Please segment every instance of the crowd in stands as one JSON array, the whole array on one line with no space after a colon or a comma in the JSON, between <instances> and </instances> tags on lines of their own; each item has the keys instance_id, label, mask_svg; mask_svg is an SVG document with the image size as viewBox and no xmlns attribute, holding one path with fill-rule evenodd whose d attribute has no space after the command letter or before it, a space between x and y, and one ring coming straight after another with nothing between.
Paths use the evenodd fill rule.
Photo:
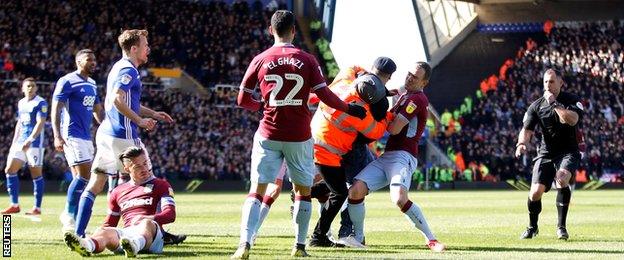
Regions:
<instances>
[{"instance_id":1,"label":"crowd in stands","mask_svg":"<svg viewBox=\"0 0 624 260\"><path fill-rule=\"evenodd\" d=\"M61 4L53 1L9 1L3 1L0 14L0 68L6 78L24 78L29 75L40 81L54 81L66 73L75 69L74 55L79 49L90 48L94 50L99 64L95 80L103 83L110 68L121 55L117 42L117 37L122 29L139 28L149 30L150 59L140 72L146 81L147 67L178 67L190 73L206 86L217 84L235 84L239 83L251 58L272 44L272 38L268 33L267 27L274 8L285 8L284 3L266 8L258 0L249 5L246 1L235 1L231 5L221 1L196 2L192 1L178 1L173 9L169 1L152 1L148 4L144 1L65 1Z\"/></svg>"},{"instance_id":2,"label":"crowd in stands","mask_svg":"<svg viewBox=\"0 0 624 260\"><path fill-rule=\"evenodd\" d=\"M54 82L63 75L75 70L74 54L80 49L89 48L95 50L98 68L93 78L101 85L105 85L106 75L115 61L122 56L115 37L125 28L144 28L148 30L151 50L148 63L140 69L143 83L157 81L146 70L150 67L179 67L190 73L205 86L210 88L217 84L238 85L251 58L270 46L273 40L266 29L273 11L285 8L284 1L270 1L265 9L260 0L249 4L245 1L180 1L173 9L169 2L155 1L149 2L91 1L67 1L62 4L45 1L4 1L0 14L0 78L5 79L0 94L3 110L1 128L5 145L0 150L0 159L5 163L15 124L15 112L18 100L23 97L18 81L30 75L40 81ZM175 125L159 124L156 131L141 133L152 157L156 174L170 178L243 179L248 175L250 146L260 115L234 107L238 89L212 89L207 97L172 91L161 92L162 87L152 88L146 85L142 98L145 105L170 113L176 121ZM53 150L49 120L45 130L48 144L45 157L44 170L48 179L59 179L67 175L67 167L63 155ZM53 85L41 84L39 94L49 101ZM100 96L104 96L104 88L100 88Z\"/></svg>"},{"instance_id":3,"label":"crowd in stands","mask_svg":"<svg viewBox=\"0 0 624 260\"><path fill-rule=\"evenodd\" d=\"M581 172L589 175L589 179L600 177L605 172L624 172L624 88L624 24L618 21L606 22L581 22L557 23L548 36L547 43L540 45L530 39L519 51L517 57L506 61L502 66L499 75L493 75L483 81L473 103L473 97L468 97L462 106L453 112L445 111L441 116L446 131L441 132L438 139L441 146L447 148L461 173L471 164L485 164L497 179L530 178L531 157L535 156L536 140L529 151L529 156L519 160L514 158L515 146L517 135L522 126L523 115L529 105L543 94L542 76L546 68L553 67L563 71L565 84L561 90L577 94L581 99L586 112L580 125L584 133L586 144Z\"/></svg>"},{"instance_id":4,"label":"crowd in stands","mask_svg":"<svg viewBox=\"0 0 624 260\"><path fill-rule=\"evenodd\" d=\"M155 1L146 6L141 2L68 1L61 5L45 1L11 1L4 1L0 14L0 78L17 79L33 76L40 81L54 82L61 76L75 69L74 54L79 49L90 48L96 51L99 66L94 78L102 85L112 64L121 56L116 40L120 28L147 28L151 49L149 64L141 68L143 82L155 81L145 68L151 67L181 67L209 87L219 84L238 85L250 59L273 42L266 30L274 5L265 9L259 0L249 5L246 1L236 1L231 5L218 1L207 2L181 1L173 9L168 2ZM437 140L456 164L455 169L431 167L432 178L441 182L457 180L475 181L482 180L490 181L520 178L527 179L530 174L531 156L518 160L512 157L525 108L542 94L542 71L553 66L564 71L566 84L563 88L582 97L586 113L582 123L587 145L583 167L589 175L599 177L604 171L621 171L624 167L623 157L624 151L624 55L622 49L624 42L624 26L618 22L558 23L550 29L547 44L539 44L529 39L514 58L505 61L498 74L484 79L475 97L467 97L461 107L452 112L446 111L441 115L443 127L437 134ZM172 91L165 92L147 87L142 98L147 105L170 113L176 121L174 125L159 124L155 132L141 132L152 157L156 174L170 178L245 179L248 174L250 146L260 115L234 107L237 89L212 90L208 98ZM4 82L0 94L2 109L0 129L4 143L9 144L12 138L16 105L22 94L17 84ZM68 171L63 156L52 150L51 130L48 122L46 129L48 145L44 167L48 178L61 178ZM52 85L43 85L39 93L49 101ZM9 146L0 146L0 160L5 161ZM535 155L534 146L528 155Z\"/></svg>"}]
</instances>

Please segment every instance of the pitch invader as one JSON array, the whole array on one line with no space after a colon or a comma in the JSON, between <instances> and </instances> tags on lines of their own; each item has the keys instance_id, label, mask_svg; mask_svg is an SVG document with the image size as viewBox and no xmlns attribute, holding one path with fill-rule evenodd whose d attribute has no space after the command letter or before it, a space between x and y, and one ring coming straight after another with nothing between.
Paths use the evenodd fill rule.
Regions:
<instances>
[{"instance_id":1,"label":"pitch invader","mask_svg":"<svg viewBox=\"0 0 624 260\"><path fill-rule=\"evenodd\" d=\"M10 199L11 205L0 213L5 214L20 213L20 208L18 199L19 193L19 179L17 173L26 161L28 163L31 176L33 181L35 201L33 209L25 214L30 215L41 215L41 206L44 190L44 180L42 174L42 168L44 152L44 127L47 116L48 104L44 99L37 94L37 87L34 78L26 78L22 83L22 91L25 97L19 100L18 105L18 116L13 139L7 158L7 164L5 169L7 189Z\"/></svg>"},{"instance_id":2,"label":"pitch invader","mask_svg":"<svg viewBox=\"0 0 624 260\"><path fill-rule=\"evenodd\" d=\"M84 49L77 52L75 58L77 70L67 74L58 80L53 94L51 114L52 127L54 135L54 146L57 151L63 152L72 173L73 178L68 188L65 210L61 213L60 218L64 231L73 231L75 227L75 221L79 199L90 177L91 164L94 154L94 148L90 132L93 116L100 124L103 120L104 114L100 99L97 94L96 83L90 76L95 72L96 60L93 50Z\"/></svg>"},{"instance_id":3,"label":"pitch invader","mask_svg":"<svg viewBox=\"0 0 624 260\"><path fill-rule=\"evenodd\" d=\"M157 112L140 104L140 97L142 89L138 67L147 62L150 49L147 40L148 32L144 30L132 30L125 30L118 38L118 42L122 50L123 57L114 64L108 75L106 96L104 104L105 112L105 117L96 134L96 143L97 149L91 169L91 176L85 189L80 198L76 220L76 234L83 237L92 213L92 208L96 195L101 192L106 182L108 175L124 172L123 166L116 156L130 146L136 146L146 149L138 135L138 127L150 131L154 129L157 120L173 123L173 119L166 112ZM148 161L151 171L151 162L148 155Z\"/></svg>"}]
</instances>

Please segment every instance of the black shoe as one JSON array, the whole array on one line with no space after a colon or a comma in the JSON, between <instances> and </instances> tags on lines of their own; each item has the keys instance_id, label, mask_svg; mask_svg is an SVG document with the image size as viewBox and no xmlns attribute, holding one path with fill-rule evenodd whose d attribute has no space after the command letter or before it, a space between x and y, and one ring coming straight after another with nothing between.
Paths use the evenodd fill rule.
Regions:
<instances>
[{"instance_id":1,"label":"black shoe","mask_svg":"<svg viewBox=\"0 0 624 260\"><path fill-rule=\"evenodd\" d=\"M312 235L312 236L309 242L309 246L312 247L344 247L344 245L334 243L334 242L329 239L326 235L324 236L320 236Z\"/></svg>"},{"instance_id":2,"label":"black shoe","mask_svg":"<svg viewBox=\"0 0 624 260\"><path fill-rule=\"evenodd\" d=\"M183 242L187 237L187 236L183 234L177 235L169 233L165 231L163 233L163 239L164 245L176 245Z\"/></svg>"},{"instance_id":3,"label":"black shoe","mask_svg":"<svg viewBox=\"0 0 624 260\"><path fill-rule=\"evenodd\" d=\"M557 232L558 239L565 240L567 240L569 237L569 235L567 231L566 227L558 227Z\"/></svg>"},{"instance_id":4,"label":"black shoe","mask_svg":"<svg viewBox=\"0 0 624 260\"><path fill-rule=\"evenodd\" d=\"M539 231L537 227L527 227L527 228L521 236L520 239L531 239L536 236L538 235Z\"/></svg>"}]
</instances>

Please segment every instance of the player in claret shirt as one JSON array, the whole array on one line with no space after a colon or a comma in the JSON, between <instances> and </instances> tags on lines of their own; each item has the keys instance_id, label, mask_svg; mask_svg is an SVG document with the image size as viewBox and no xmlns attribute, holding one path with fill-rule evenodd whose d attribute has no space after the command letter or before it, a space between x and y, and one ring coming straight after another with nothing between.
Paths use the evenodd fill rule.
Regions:
<instances>
[{"instance_id":1,"label":"player in claret shirt","mask_svg":"<svg viewBox=\"0 0 624 260\"><path fill-rule=\"evenodd\" d=\"M428 83L432 68L426 62L419 62L408 71L405 83L406 93L401 96L394 107L390 110L395 118L388 124L387 130L390 134L385 151L380 157L365 167L359 174L354 177L354 184L349 188L348 203L348 209L354 228L355 237L346 238L347 245L355 247L364 247L363 242L364 234L363 230L365 213L364 198L369 192L378 190L389 185L391 200L406 216L426 238L426 244L432 251L439 252L444 250L444 245L437 241L429 227L418 205L412 202L408 197L408 193L411 182L411 177L417 166L418 144L423 132L428 113L428 100L423 90Z\"/></svg>"},{"instance_id":2,"label":"player in claret shirt","mask_svg":"<svg viewBox=\"0 0 624 260\"><path fill-rule=\"evenodd\" d=\"M164 243L162 225L174 222L176 217L175 204L173 197L173 190L167 181L156 178L151 172L148 159L144 150L139 147L128 147L118 158L123 164L124 170L129 173L131 181L118 186L111 192L108 202L108 213L103 227L96 230L90 237L82 238L71 232L65 232L65 241L69 248L82 256L88 256L99 253L106 249L116 252L124 251L127 257L136 257L140 250L152 253L162 253ZM123 222L123 228L117 228L120 217ZM156 212L160 207L160 212Z\"/></svg>"},{"instance_id":3,"label":"player in claret shirt","mask_svg":"<svg viewBox=\"0 0 624 260\"><path fill-rule=\"evenodd\" d=\"M311 213L310 192L314 174L314 166L312 150L314 141L311 136L310 124L312 116L306 103L312 90L321 101L330 107L361 119L365 117L366 111L363 107L353 104L346 104L328 89L320 67L314 57L292 45L295 33L295 17L291 11L279 10L273 14L269 30L274 38L274 45L255 57L251 62L242 81L238 98L238 105L252 111L258 111L263 106L263 117L254 138L251 159L251 185L249 194L243 205L239 248L231 258L238 259L248 259L253 233L258 222L262 199L268 184L275 180L284 159L286 161L288 172L296 194L294 206L294 220L296 227L296 241L291 256L306 256L305 243ZM257 84L259 85L264 104L251 96Z\"/></svg>"}]
</instances>

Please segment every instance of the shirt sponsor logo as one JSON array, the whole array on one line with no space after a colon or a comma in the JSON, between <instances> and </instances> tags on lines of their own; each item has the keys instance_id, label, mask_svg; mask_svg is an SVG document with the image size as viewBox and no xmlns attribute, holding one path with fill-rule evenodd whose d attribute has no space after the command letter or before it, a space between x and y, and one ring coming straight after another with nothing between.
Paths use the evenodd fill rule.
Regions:
<instances>
[{"instance_id":1,"label":"shirt sponsor logo","mask_svg":"<svg viewBox=\"0 0 624 260\"><path fill-rule=\"evenodd\" d=\"M120 206L121 208L122 211L131 207L138 206L152 205L153 203L153 197L152 197L144 199L138 198L137 198L122 202Z\"/></svg>"}]
</instances>

